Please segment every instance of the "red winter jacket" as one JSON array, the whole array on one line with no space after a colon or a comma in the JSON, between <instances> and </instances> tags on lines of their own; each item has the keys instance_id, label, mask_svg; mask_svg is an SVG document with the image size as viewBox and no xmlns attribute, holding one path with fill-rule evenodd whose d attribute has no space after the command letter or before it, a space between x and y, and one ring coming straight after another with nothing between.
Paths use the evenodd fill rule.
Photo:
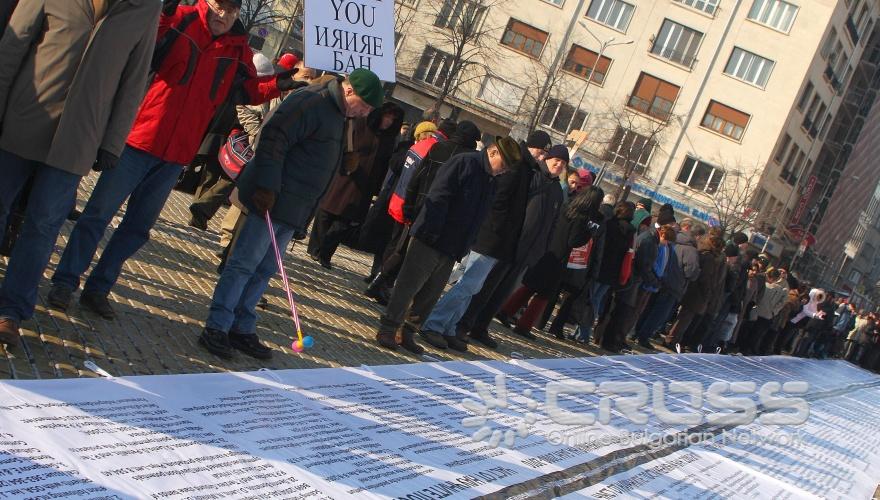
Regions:
<instances>
[{"instance_id":1,"label":"red winter jacket","mask_svg":"<svg viewBox=\"0 0 880 500\"><path fill-rule=\"evenodd\" d=\"M274 76L258 78L252 61L253 53L247 43L248 38L241 23L237 21L230 32L215 39L210 32L207 21L208 7L204 0L200 0L196 6L180 6L173 15L161 15L157 40L161 40L168 30L178 28L188 15L195 13L198 17L193 17L171 46L158 69L142 103L127 142L129 146L149 153L167 162L185 165L191 162L198 150L207 129L218 109L226 100L235 83L241 85L243 95L238 99L243 104L260 104L280 95Z\"/></svg>"}]
</instances>

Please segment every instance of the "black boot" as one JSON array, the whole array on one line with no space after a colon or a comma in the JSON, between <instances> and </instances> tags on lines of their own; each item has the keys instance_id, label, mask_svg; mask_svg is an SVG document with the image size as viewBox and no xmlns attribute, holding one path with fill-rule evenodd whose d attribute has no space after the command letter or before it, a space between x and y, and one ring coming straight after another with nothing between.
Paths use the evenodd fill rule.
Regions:
<instances>
[{"instance_id":1,"label":"black boot","mask_svg":"<svg viewBox=\"0 0 880 500\"><path fill-rule=\"evenodd\" d=\"M387 297L385 293L385 283L386 279L384 274L379 272L364 292L365 296L372 298L383 305L387 305Z\"/></svg>"},{"instance_id":2,"label":"black boot","mask_svg":"<svg viewBox=\"0 0 880 500\"><path fill-rule=\"evenodd\" d=\"M404 328L403 334L403 338L400 346L414 354L420 355L424 352L424 348L417 343L414 338L415 333Z\"/></svg>"}]
</instances>

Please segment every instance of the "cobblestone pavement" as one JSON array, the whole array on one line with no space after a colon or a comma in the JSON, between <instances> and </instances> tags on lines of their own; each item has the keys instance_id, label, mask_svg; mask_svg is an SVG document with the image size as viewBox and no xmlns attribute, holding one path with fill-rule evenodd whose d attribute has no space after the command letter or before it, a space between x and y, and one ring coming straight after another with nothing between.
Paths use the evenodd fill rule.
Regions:
<instances>
[{"instance_id":1,"label":"cobblestone pavement","mask_svg":"<svg viewBox=\"0 0 880 500\"><path fill-rule=\"evenodd\" d=\"M23 379L98 376L83 366L89 360L116 376L280 369L393 364L432 360L458 360L571 357L601 354L594 346L586 347L539 332L540 340L535 342L520 339L496 322L493 326L495 337L502 341L496 351L472 345L468 353L436 350L422 341L430 358L417 357L404 351L391 353L375 344L374 337L382 307L361 295L372 256L342 247L335 257L333 271L326 270L307 258L304 243L298 243L286 255L286 267L297 300L305 334L315 337L315 347L298 355L289 346L295 333L281 282L274 278L266 294L270 306L259 315L258 335L276 351L272 360L266 363L240 354L233 361L224 361L204 351L197 343L217 277L219 226L225 208L211 221L208 232L188 227L190 195L173 192L153 230L150 242L128 261L111 296L118 318L110 322L80 308L75 298L66 314L50 309L45 301L50 279L74 223L66 222L41 285L35 318L22 324L20 344L0 353L0 377ZM95 173L83 180L78 207L82 208L97 177ZM5 275L7 260L0 257L0 276Z\"/></svg>"}]
</instances>

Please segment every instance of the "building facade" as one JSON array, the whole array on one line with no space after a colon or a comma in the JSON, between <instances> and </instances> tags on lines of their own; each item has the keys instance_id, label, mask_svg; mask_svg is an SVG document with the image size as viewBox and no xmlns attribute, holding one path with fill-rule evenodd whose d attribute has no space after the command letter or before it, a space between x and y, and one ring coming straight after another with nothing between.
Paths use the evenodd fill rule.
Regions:
<instances>
[{"instance_id":1,"label":"building facade","mask_svg":"<svg viewBox=\"0 0 880 500\"><path fill-rule=\"evenodd\" d=\"M788 223L799 208L800 194L820 166L817 160L872 32L878 8L875 0L652 0L397 0L397 43L398 79L391 96L417 110L433 108L442 94L441 115L473 120L488 134L510 133L522 138L533 125L548 130L561 143L573 130L587 132L574 163L607 172L606 180L629 184L635 194L674 204L678 210L703 220L720 219L721 224L757 227L774 236L769 247L781 253ZM814 192L828 192L826 183L813 182Z\"/></svg>"}]
</instances>

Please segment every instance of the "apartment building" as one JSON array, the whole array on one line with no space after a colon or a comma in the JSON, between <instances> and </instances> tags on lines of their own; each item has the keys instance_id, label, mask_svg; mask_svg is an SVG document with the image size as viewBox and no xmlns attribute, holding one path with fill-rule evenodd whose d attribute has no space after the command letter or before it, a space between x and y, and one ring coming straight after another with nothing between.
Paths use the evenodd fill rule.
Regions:
<instances>
[{"instance_id":1,"label":"apartment building","mask_svg":"<svg viewBox=\"0 0 880 500\"><path fill-rule=\"evenodd\" d=\"M525 135L537 105L536 123L561 142L575 129L587 132L574 163L599 171L605 167L607 181L629 183L634 194L673 204L679 211L704 220L716 218L736 200L719 199L730 181L748 187L748 206L736 207L735 216L751 227L758 225L774 235L767 249L779 256L787 240L783 236L810 178L819 176L817 159L872 33L878 11L876 0L397 0L397 41L398 79L391 96L416 110L430 109L443 89L450 89L440 113L477 122L487 134ZM461 52L455 43L457 22L476 20L468 29L480 31L479 40L468 40ZM813 181L813 192L827 194L827 182ZM464 51L468 61L456 72L451 70Z\"/></svg>"}]
</instances>

